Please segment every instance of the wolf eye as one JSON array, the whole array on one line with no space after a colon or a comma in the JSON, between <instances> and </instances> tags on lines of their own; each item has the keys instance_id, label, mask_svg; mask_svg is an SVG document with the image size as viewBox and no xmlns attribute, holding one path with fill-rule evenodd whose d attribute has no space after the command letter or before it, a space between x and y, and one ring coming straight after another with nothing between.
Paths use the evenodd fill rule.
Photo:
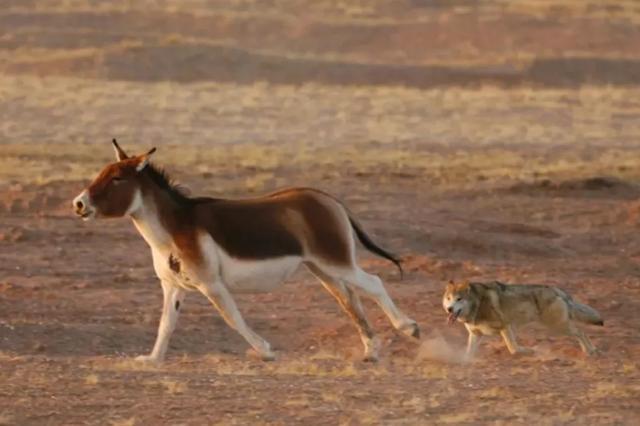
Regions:
<instances>
[{"instance_id":1,"label":"wolf eye","mask_svg":"<svg viewBox=\"0 0 640 426\"><path fill-rule=\"evenodd\" d=\"M456 302L458 302L462 300L462 298L461 297L457 297L456 300Z\"/></svg>"},{"instance_id":2,"label":"wolf eye","mask_svg":"<svg viewBox=\"0 0 640 426\"><path fill-rule=\"evenodd\" d=\"M117 176L115 176L112 178L112 182L116 184L123 182L125 179L121 177Z\"/></svg>"}]
</instances>

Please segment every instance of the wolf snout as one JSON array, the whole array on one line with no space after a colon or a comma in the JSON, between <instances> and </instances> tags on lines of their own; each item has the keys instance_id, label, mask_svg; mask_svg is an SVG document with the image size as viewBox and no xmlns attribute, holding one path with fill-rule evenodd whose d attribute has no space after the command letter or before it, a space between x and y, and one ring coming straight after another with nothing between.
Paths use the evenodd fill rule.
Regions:
<instances>
[{"instance_id":1,"label":"wolf snout","mask_svg":"<svg viewBox=\"0 0 640 426\"><path fill-rule=\"evenodd\" d=\"M452 306L448 306L450 307L446 307L448 308L446 309L448 313L452 313L453 312L453 308Z\"/></svg>"}]
</instances>

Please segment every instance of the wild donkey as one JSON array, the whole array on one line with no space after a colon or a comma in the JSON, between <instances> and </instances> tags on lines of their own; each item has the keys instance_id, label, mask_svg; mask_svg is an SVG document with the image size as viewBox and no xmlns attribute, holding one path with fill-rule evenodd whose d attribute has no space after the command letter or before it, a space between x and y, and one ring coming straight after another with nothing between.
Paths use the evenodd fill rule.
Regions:
<instances>
[{"instance_id":1,"label":"wild donkey","mask_svg":"<svg viewBox=\"0 0 640 426\"><path fill-rule=\"evenodd\" d=\"M163 310L153 351L137 360L158 362L163 359L187 290L198 290L208 298L229 325L242 335L264 360L274 359L270 344L247 326L230 293L272 290L287 278L303 263L317 277L355 323L365 348L365 360L377 360L378 343L368 323L356 290L375 299L396 328L408 336L419 338L419 326L395 306L378 277L365 272L356 265L354 233L368 250L392 261L400 268L398 260L371 240L344 206L333 197L318 190L304 188L288 189L257 198L238 200L188 197L173 185L166 174L148 162L155 148L143 155L128 157L113 139L117 162L106 166L89 186L73 200L74 212L82 218L131 216L136 227L151 248L154 268L161 281L164 297Z\"/></svg>"}]
</instances>

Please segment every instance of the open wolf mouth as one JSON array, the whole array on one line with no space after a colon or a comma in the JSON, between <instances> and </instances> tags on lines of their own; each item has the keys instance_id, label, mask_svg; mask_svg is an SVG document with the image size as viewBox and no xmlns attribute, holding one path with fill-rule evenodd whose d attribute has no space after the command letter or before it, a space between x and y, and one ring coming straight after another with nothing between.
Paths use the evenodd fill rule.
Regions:
<instances>
[{"instance_id":1,"label":"open wolf mouth","mask_svg":"<svg viewBox=\"0 0 640 426\"><path fill-rule=\"evenodd\" d=\"M447 321L449 325L454 324L460 314L461 311L459 310L454 312L449 313Z\"/></svg>"}]
</instances>

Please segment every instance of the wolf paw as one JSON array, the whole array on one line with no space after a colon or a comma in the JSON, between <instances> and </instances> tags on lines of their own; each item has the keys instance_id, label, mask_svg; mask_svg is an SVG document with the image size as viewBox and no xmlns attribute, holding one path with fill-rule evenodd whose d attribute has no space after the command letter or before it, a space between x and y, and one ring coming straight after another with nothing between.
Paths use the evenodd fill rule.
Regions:
<instances>
[{"instance_id":1,"label":"wolf paw","mask_svg":"<svg viewBox=\"0 0 640 426\"><path fill-rule=\"evenodd\" d=\"M369 339L369 340L365 342L365 349L364 353L363 362L369 362L373 363L378 361L379 357L378 355L380 346L380 342L377 337L374 337Z\"/></svg>"},{"instance_id":2,"label":"wolf paw","mask_svg":"<svg viewBox=\"0 0 640 426\"><path fill-rule=\"evenodd\" d=\"M585 353L591 357L595 357L600 356L604 353L599 349L597 348L593 348Z\"/></svg>"}]
</instances>

